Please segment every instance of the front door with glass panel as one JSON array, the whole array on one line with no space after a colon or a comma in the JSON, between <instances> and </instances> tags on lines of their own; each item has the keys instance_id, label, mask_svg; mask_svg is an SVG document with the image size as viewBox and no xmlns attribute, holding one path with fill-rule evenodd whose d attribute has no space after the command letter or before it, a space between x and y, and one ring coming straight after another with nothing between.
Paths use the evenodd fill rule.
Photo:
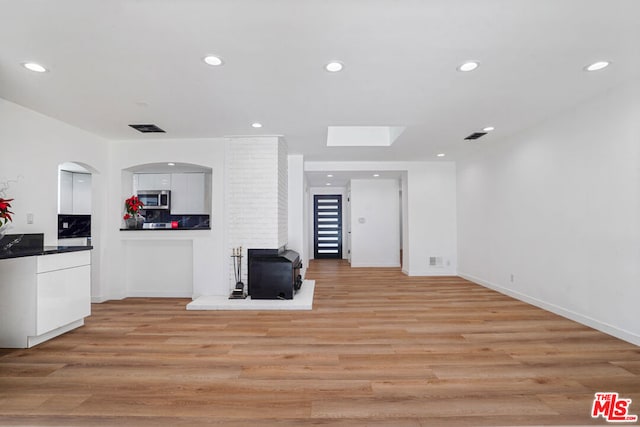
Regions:
<instances>
[{"instance_id":1,"label":"front door with glass panel","mask_svg":"<svg viewBox=\"0 0 640 427\"><path fill-rule=\"evenodd\" d=\"M342 199L341 195L314 195L314 258L319 259L325 258L334 259L342 259Z\"/></svg>"}]
</instances>

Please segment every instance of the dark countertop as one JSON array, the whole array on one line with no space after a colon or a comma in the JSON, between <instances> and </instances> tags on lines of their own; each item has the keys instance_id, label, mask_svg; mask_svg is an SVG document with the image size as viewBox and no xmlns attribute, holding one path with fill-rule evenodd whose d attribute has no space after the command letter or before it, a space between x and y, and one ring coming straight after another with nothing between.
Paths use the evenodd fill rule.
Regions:
<instances>
[{"instance_id":1,"label":"dark countertop","mask_svg":"<svg viewBox=\"0 0 640 427\"><path fill-rule=\"evenodd\" d=\"M132 228L120 228L120 231L179 231L200 230L211 230L211 228L209 227L193 227L191 228L160 228L152 229L148 228L144 229L144 228L140 229Z\"/></svg>"},{"instance_id":2,"label":"dark countertop","mask_svg":"<svg viewBox=\"0 0 640 427\"><path fill-rule=\"evenodd\" d=\"M93 249L93 246L45 246L38 248L26 248L20 249L20 248L4 251L0 251L0 259L7 259L32 256L38 256L71 252L89 250Z\"/></svg>"}]
</instances>

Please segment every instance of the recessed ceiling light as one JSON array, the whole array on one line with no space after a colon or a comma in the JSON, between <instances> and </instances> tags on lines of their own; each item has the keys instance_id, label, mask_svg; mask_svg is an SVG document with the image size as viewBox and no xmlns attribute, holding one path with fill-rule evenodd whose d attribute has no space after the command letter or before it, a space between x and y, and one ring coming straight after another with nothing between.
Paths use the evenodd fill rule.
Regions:
<instances>
[{"instance_id":1,"label":"recessed ceiling light","mask_svg":"<svg viewBox=\"0 0 640 427\"><path fill-rule=\"evenodd\" d=\"M601 70L605 68L610 65L610 62L606 61L600 61L592 63L584 68L585 71L596 71Z\"/></svg>"},{"instance_id":2,"label":"recessed ceiling light","mask_svg":"<svg viewBox=\"0 0 640 427\"><path fill-rule=\"evenodd\" d=\"M338 72L342 70L344 66L341 62L337 61L333 61L326 64L325 69L329 72Z\"/></svg>"},{"instance_id":3,"label":"recessed ceiling light","mask_svg":"<svg viewBox=\"0 0 640 427\"><path fill-rule=\"evenodd\" d=\"M377 174L373 174L373 177L378 177L381 175Z\"/></svg>"},{"instance_id":4,"label":"recessed ceiling light","mask_svg":"<svg viewBox=\"0 0 640 427\"><path fill-rule=\"evenodd\" d=\"M482 129L485 132L489 132L494 130L496 128L492 126L488 126Z\"/></svg>"},{"instance_id":5,"label":"recessed ceiling light","mask_svg":"<svg viewBox=\"0 0 640 427\"><path fill-rule=\"evenodd\" d=\"M207 64L213 66L219 66L223 64L223 62L221 58L217 56L211 55L203 58L203 61Z\"/></svg>"},{"instance_id":6,"label":"recessed ceiling light","mask_svg":"<svg viewBox=\"0 0 640 427\"><path fill-rule=\"evenodd\" d=\"M175 166L175 163L171 162L167 163L168 166Z\"/></svg>"},{"instance_id":7,"label":"recessed ceiling light","mask_svg":"<svg viewBox=\"0 0 640 427\"><path fill-rule=\"evenodd\" d=\"M330 178L334 176L332 174L328 174L328 175L326 176Z\"/></svg>"},{"instance_id":8,"label":"recessed ceiling light","mask_svg":"<svg viewBox=\"0 0 640 427\"><path fill-rule=\"evenodd\" d=\"M445 153L440 153L436 155L438 156L436 157L445 157Z\"/></svg>"},{"instance_id":9,"label":"recessed ceiling light","mask_svg":"<svg viewBox=\"0 0 640 427\"><path fill-rule=\"evenodd\" d=\"M331 183L326 183L326 186L331 186Z\"/></svg>"},{"instance_id":10,"label":"recessed ceiling light","mask_svg":"<svg viewBox=\"0 0 640 427\"><path fill-rule=\"evenodd\" d=\"M48 70L43 66L37 63L31 62L27 62L22 64L28 70L40 73L44 73Z\"/></svg>"},{"instance_id":11,"label":"recessed ceiling light","mask_svg":"<svg viewBox=\"0 0 640 427\"><path fill-rule=\"evenodd\" d=\"M479 66L479 62L475 61L467 61L459 66L456 70L463 72L467 72L475 70Z\"/></svg>"},{"instance_id":12,"label":"recessed ceiling light","mask_svg":"<svg viewBox=\"0 0 640 427\"><path fill-rule=\"evenodd\" d=\"M261 128L262 126L262 124L257 122L253 122L251 126L254 128Z\"/></svg>"}]
</instances>

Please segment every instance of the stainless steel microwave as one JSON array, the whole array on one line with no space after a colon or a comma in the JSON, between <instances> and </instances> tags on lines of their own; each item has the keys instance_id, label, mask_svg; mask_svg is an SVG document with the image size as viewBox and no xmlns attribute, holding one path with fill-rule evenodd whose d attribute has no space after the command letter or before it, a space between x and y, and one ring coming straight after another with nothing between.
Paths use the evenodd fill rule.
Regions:
<instances>
[{"instance_id":1,"label":"stainless steel microwave","mask_svg":"<svg viewBox=\"0 0 640 427\"><path fill-rule=\"evenodd\" d=\"M138 198L144 205L143 209L163 209L167 210L170 209L170 190L145 190L143 191L138 191Z\"/></svg>"}]
</instances>

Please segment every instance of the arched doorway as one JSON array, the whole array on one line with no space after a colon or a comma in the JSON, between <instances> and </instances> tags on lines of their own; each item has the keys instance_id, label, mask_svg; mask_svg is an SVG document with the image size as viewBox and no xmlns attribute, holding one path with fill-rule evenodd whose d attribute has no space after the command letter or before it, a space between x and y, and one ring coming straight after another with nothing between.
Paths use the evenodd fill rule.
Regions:
<instances>
[{"instance_id":1,"label":"arched doorway","mask_svg":"<svg viewBox=\"0 0 640 427\"><path fill-rule=\"evenodd\" d=\"M58 164L58 244L65 246L90 245L92 234L93 186L93 174L97 172L94 167L80 162L69 162Z\"/></svg>"}]
</instances>

